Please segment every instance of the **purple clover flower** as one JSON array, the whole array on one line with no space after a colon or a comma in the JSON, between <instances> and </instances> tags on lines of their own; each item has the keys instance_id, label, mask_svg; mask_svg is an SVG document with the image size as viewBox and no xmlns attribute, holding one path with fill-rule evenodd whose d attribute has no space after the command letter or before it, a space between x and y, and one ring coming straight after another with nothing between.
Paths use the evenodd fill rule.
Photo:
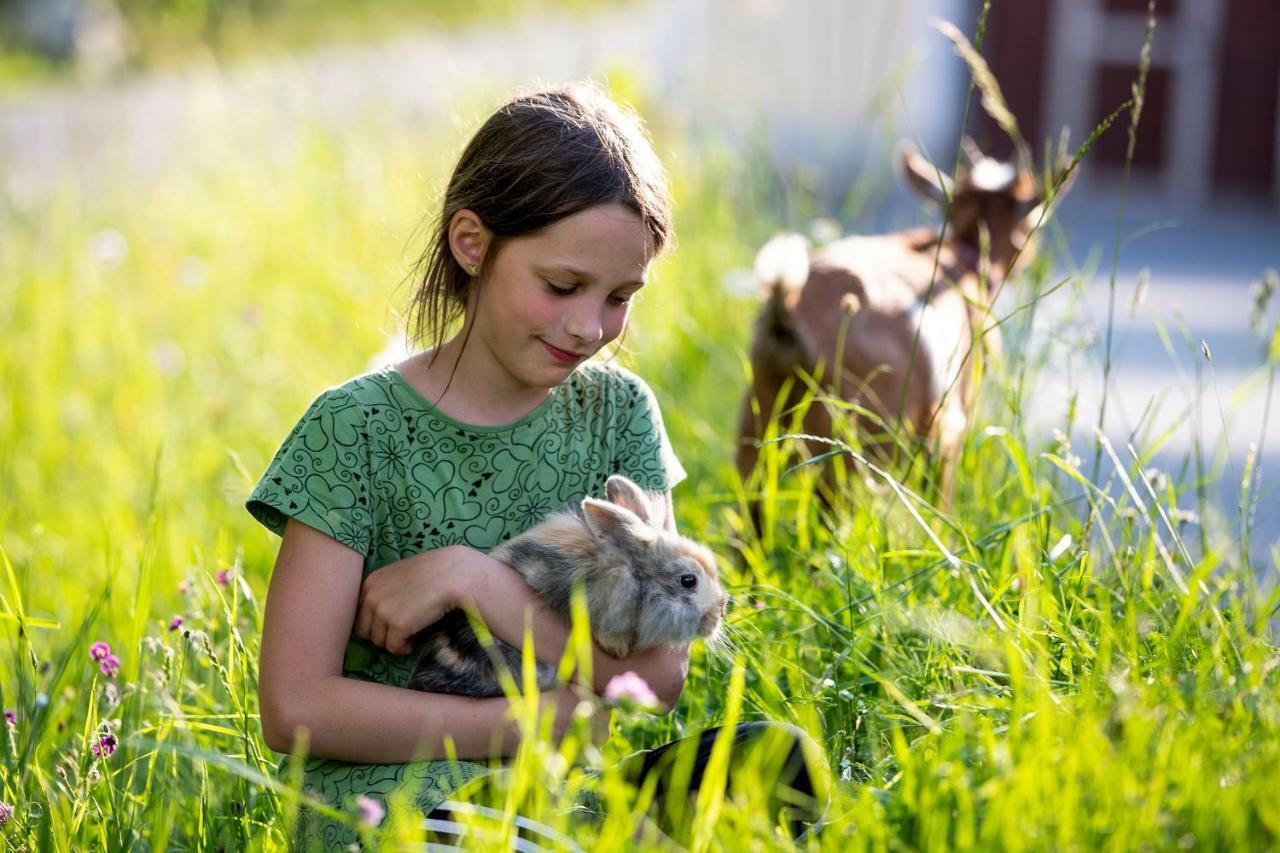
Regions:
<instances>
[{"instance_id":1,"label":"purple clover flower","mask_svg":"<svg viewBox=\"0 0 1280 853\"><path fill-rule=\"evenodd\" d=\"M379 826L386 814L385 808L376 800L362 794L357 800L357 806L361 822L372 827Z\"/></svg>"},{"instance_id":2,"label":"purple clover flower","mask_svg":"<svg viewBox=\"0 0 1280 853\"><path fill-rule=\"evenodd\" d=\"M612 678L606 686L604 695L606 700L617 704L638 706L643 708L656 706L660 704L657 697L644 679L633 671L628 671Z\"/></svg>"},{"instance_id":3,"label":"purple clover flower","mask_svg":"<svg viewBox=\"0 0 1280 853\"><path fill-rule=\"evenodd\" d=\"M227 569L222 569L217 572L215 576L215 581L221 586L225 587L229 585L231 578L231 571Z\"/></svg>"},{"instance_id":4,"label":"purple clover flower","mask_svg":"<svg viewBox=\"0 0 1280 853\"><path fill-rule=\"evenodd\" d=\"M118 744L118 740L114 734L107 733L97 737L93 744L92 750L95 759L104 759L112 755L116 751Z\"/></svg>"},{"instance_id":5,"label":"purple clover flower","mask_svg":"<svg viewBox=\"0 0 1280 853\"><path fill-rule=\"evenodd\" d=\"M118 672L121 661L114 655L109 654L105 658L101 660L99 665L102 673L108 677L114 677Z\"/></svg>"},{"instance_id":6,"label":"purple clover flower","mask_svg":"<svg viewBox=\"0 0 1280 853\"><path fill-rule=\"evenodd\" d=\"M8 803L0 802L0 826L12 819L14 812L14 806Z\"/></svg>"},{"instance_id":7,"label":"purple clover flower","mask_svg":"<svg viewBox=\"0 0 1280 853\"><path fill-rule=\"evenodd\" d=\"M168 626L168 631L173 632L179 629L182 625L183 621L181 616L174 616Z\"/></svg>"},{"instance_id":8,"label":"purple clover flower","mask_svg":"<svg viewBox=\"0 0 1280 853\"><path fill-rule=\"evenodd\" d=\"M16 712L11 709L5 709L3 713L5 719L8 724L17 726L17 717Z\"/></svg>"},{"instance_id":9,"label":"purple clover flower","mask_svg":"<svg viewBox=\"0 0 1280 853\"><path fill-rule=\"evenodd\" d=\"M111 654L110 647L106 642L99 641L92 644L89 650L89 655L92 660L97 661L101 661L107 658Z\"/></svg>"}]
</instances>

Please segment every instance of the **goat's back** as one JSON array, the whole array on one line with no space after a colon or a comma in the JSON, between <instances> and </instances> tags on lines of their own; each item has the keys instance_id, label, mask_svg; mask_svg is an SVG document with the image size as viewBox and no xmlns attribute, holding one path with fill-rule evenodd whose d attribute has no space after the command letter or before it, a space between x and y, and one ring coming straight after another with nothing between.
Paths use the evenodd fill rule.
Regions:
<instances>
[{"instance_id":1,"label":"goat's back","mask_svg":"<svg viewBox=\"0 0 1280 853\"><path fill-rule=\"evenodd\" d=\"M838 357L841 398L856 401L892 423L900 414L915 430L927 427L946 388L954 382L969 335L968 309L961 288L947 278L956 267L954 255L944 246L939 254L928 230L901 234L847 238L824 247L812 255L808 282L789 295L789 315L794 332L813 362L824 361L827 381L833 384Z\"/></svg>"}]
</instances>

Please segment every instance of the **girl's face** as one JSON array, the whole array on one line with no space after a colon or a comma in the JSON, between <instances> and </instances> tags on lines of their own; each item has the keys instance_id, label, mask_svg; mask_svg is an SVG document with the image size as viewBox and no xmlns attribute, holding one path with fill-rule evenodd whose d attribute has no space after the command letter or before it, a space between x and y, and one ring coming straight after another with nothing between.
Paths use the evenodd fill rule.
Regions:
<instances>
[{"instance_id":1,"label":"girl's face","mask_svg":"<svg viewBox=\"0 0 1280 853\"><path fill-rule=\"evenodd\" d=\"M552 387L564 381L577 366L616 338L625 330L633 295L644 285L653 252L653 242L639 216L617 203L597 205L560 220L540 232L510 240L500 250L483 275L468 314L475 319L467 349L477 345L513 383L515 391Z\"/></svg>"}]
</instances>

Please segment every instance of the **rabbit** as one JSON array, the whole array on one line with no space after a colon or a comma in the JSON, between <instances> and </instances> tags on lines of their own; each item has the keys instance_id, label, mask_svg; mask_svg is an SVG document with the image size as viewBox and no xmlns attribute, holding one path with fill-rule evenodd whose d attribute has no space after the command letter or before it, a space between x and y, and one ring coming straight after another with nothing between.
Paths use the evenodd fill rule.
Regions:
<instances>
[{"instance_id":1,"label":"rabbit","mask_svg":"<svg viewBox=\"0 0 1280 853\"><path fill-rule=\"evenodd\" d=\"M613 475L605 483L607 502L589 498L553 514L532 528L494 548L489 554L517 571L540 597L568 623L572 591L576 580L584 584L592 636L602 649L616 658L663 644L687 643L697 636L715 638L728 598L718 580L714 557L706 547L658 526L651 497L625 476ZM462 611L453 611L421 633L418 657L406 686L414 689L482 698L504 695L492 659ZM493 649L519 686L522 672L521 651L494 637ZM554 687L556 667L538 661L536 673L538 690Z\"/></svg>"}]
</instances>

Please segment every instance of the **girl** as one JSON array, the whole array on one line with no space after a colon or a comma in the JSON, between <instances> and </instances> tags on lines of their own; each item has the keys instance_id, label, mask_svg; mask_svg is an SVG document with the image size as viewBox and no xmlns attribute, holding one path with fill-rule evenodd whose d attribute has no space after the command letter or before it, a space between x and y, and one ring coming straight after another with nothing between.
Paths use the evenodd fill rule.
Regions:
<instances>
[{"instance_id":1,"label":"girl","mask_svg":"<svg viewBox=\"0 0 1280 853\"><path fill-rule=\"evenodd\" d=\"M668 442L653 394L638 377L613 364L587 361L624 333L633 296L644 286L652 260L671 239L670 204L663 171L637 120L590 86L575 86L512 99L487 120L462 153L447 189L435 237L420 261L421 283L410 308L411 330L427 351L321 393L290 433L246 503L255 518L283 537L266 602L260 669L260 708L265 740L274 751L290 752L301 728L308 736L304 785L323 801L342 809L356 793L383 801L393 789L409 784L428 813L462 783L487 771L477 760L514 753L519 735L504 699L474 699L402 690L412 664L410 637L458 605L474 606L495 636L520 647L528 614L538 659L556 663L567 645L567 627L537 599L516 573L484 552L568 503L601 493L607 476L618 472L665 499L665 525L675 529L669 492L685 475ZM595 649L592 671L596 691L628 669L641 675L668 709L682 693L688 648L656 648L619 660ZM547 693L558 735L567 729L579 698L570 690ZM355 840L348 826L320 821L313 826L327 846ZM792 740L792 787L808 788L798 740ZM635 761L637 776L660 770L665 748ZM460 761L441 760L450 740Z\"/></svg>"}]
</instances>

